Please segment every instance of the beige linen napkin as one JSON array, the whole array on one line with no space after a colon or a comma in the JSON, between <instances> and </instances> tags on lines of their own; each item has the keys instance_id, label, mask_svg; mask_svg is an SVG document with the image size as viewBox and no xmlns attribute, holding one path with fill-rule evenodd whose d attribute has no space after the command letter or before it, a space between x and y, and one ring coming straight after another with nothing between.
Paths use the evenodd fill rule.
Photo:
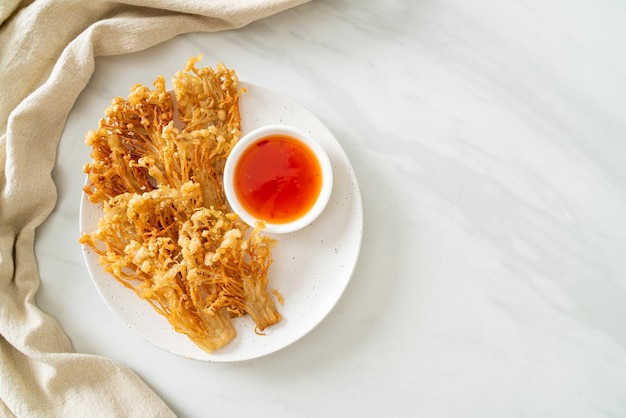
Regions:
<instances>
[{"instance_id":1,"label":"beige linen napkin","mask_svg":"<svg viewBox=\"0 0 626 418\"><path fill-rule=\"evenodd\" d=\"M146 48L185 32L222 30L241 27L253 21L302 3L307 0L64 0L2 0L0 6L0 248L0 416L84 417L89 416L173 416L171 410L129 368L105 358L75 353L70 342L57 322L37 308L34 297L39 285L39 277L34 252L35 229L49 215L55 204L56 192L51 173L55 163L56 149L67 116L75 100L88 81L94 69L94 56L128 53Z\"/></svg>"}]
</instances>

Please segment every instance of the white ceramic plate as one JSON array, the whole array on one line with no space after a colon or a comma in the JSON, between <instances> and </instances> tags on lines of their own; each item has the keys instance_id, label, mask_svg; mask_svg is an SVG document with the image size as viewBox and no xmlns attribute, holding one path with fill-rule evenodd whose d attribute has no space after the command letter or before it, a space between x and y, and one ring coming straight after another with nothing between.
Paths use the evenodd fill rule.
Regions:
<instances>
[{"instance_id":1,"label":"white ceramic plate","mask_svg":"<svg viewBox=\"0 0 626 418\"><path fill-rule=\"evenodd\" d=\"M279 243L273 252L273 262L269 274L269 288L278 290L284 297L284 304L276 304L283 318L281 322L266 329L264 336L256 335L254 322L248 317L234 319L237 337L225 347L212 354L204 352L183 335L174 331L165 318L155 312L148 303L141 300L133 292L120 284L100 267L97 255L87 247L83 247L84 258L89 272L103 300L128 326L152 344L174 354L203 361L224 362L248 360L269 354L287 346L304 336L320 323L337 303L349 281L357 261L361 245L363 220L362 204L358 183L349 160L337 140L319 119L301 105L285 95L252 84L242 83L248 91L240 100L243 134L266 124L289 124L304 130L320 142L330 158L334 173L334 183L331 198L324 212L309 226L293 234L277 235ZM80 223L81 233L94 231L101 214L101 207L92 203L82 194Z\"/></svg>"}]
</instances>

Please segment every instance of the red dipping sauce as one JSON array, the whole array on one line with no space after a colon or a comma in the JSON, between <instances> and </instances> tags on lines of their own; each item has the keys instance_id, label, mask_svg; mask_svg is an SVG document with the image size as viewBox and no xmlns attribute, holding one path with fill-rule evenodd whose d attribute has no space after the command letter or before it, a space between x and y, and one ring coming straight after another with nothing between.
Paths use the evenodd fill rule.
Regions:
<instances>
[{"instance_id":1,"label":"red dipping sauce","mask_svg":"<svg viewBox=\"0 0 626 418\"><path fill-rule=\"evenodd\" d=\"M322 174L320 165L315 156L308 146L287 135L271 135L262 138L244 151L234 169L234 184L235 192L245 209L259 219L278 224L290 222L306 214L314 205L320 193L322 184Z\"/></svg>"}]
</instances>

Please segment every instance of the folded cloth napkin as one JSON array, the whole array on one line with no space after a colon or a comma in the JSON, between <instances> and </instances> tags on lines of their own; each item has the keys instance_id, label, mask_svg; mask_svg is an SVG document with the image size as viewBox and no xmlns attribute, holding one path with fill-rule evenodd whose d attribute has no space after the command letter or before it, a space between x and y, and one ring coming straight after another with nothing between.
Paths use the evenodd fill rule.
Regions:
<instances>
[{"instance_id":1,"label":"folded cloth napkin","mask_svg":"<svg viewBox=\"0 0 626 418\"><path fill-rule=\"evenodd\" d=\"M39 285L39 277L34 252L35 229L52 212L56 199L56 190L51 175L55 163L56 149L67 116L75 100L88 81L94 69L94 57L134 52L151 46L185 32L213 31L237 28L306 1L302 0L67 0L3 0L0 5L0 247L0 407L0 416L84 417L89 416L174 416L173 412L132 370L111 360L96 356L76 353L57 322L37 308L34 297Z\"/></svg>"}]
</instances>

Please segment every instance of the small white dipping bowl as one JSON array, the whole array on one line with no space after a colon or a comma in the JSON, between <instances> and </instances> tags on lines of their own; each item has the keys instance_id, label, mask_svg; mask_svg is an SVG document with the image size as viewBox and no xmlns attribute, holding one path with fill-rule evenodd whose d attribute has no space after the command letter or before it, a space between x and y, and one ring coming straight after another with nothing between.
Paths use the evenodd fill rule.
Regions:
<instances>
[{"instance_id":1,"label":"small white dipping bowl","mask_svg":"<svg viewBox=\"0 0 626 418\"><path fill-rule=\"evenodd\" d=\"M297 128L287 125L268 125L256 129L243 136L236 144L231 151L225 165L223 181L226 197L233 211L245 222L251 226L255 226L257 221L265 221L264 232L282 234L297 231L309 225L322 213L328 202L332 191L333 179L332 167L329 158L320 144L309 135ZM316 158L319 164L322 176L320 193L311 208L297 219L282 223L273 223L267 219L259 219L248 211L239 199L236 189L235 180L236 169L241 157L248 148L269 137L276 136L287 136L299 142L309 149Z\"/></svg>"}]
</instances>

